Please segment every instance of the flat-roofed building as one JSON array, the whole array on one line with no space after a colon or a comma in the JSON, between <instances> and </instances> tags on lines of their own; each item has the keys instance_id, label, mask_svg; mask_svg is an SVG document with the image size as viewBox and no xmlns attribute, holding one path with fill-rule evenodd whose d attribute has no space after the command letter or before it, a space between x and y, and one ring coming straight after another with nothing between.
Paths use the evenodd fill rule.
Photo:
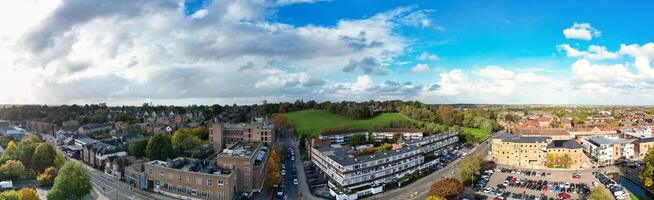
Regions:
<instances>
[{"instance_id":1,"label":"flat-roofed building","mask_svg":"<svg viewBox=\"0 0 654 200\"><path fill-rule=\"evenodd\" d=\"M423 137L423 133L422 130L415 128L384 128L380 129L375 129L372 134L374 139L378 141L385 139L392 139L393 137L402 136L404 140L405 139L409 139L413 140L415 139L419 139Z\"/></svg>"},{"instance_id":2,"label":"flat-roofed building","mask_svg":"<svg viewBox=\"0 0 654 200\"><path fill-rule=\"evenodd\" d=\"M592 137L581 140L584 147L584 151L590 155L598 160L598 164L603 166L610 165L621 159L625 160L634 158L634 145L630 139L622 139L602 137Z\"/></svg>"},{"instance_id":3,"label":"flat-roofed building","mask_svg":"<svg viewBox=\"0 0 654 200\"><path fill-rule=\"evenodd\" d=\"M326 140L330 140L331 143L342 144L340 143L345 143L349 142L352 137L356 135L363 135L367 141L368 139L368 131L364 129L348 129L344 130L336 130L324 131L320 133L318 139Z\"/></svg>"},{"instance_id":4,"label":"flat-roofed building","mask_svg":"<svg viewBox=\"0 0 654 200\"><path fill-rule=\"evenodd\" d=\"M545 154L547 145L553 140L549 137L524 137L514 136L506 132L501 132L499 135L492 139L491 152L493 160L498 164L520 167L545 166L546 156Z\"/></svg>"},{"instance_id":5,"label":"flat-roofed building","mask_svg":"<svg viewBox=\"0 0 654 200\"><path fill-rule=\"evenodd\" d=\"M247 124L243 123L234 124L218 122L213 124L209 133L209 139L212 143L212 147L214 151L219 152L228 147L241 141L251 141L264 142L270 147L276 138L274 125L264 119Z\"/></svg>"},{"instance_id":6,"label":"flat-roofed building","mask_svg":"<svg viewBox=\"0 0 654 200\"><path fill-rule=\"evenodd\" d=\"M547 145L547 161L546 165L549 167L553 167L562 168L562 167L574 169L579 169L583 167L583 161L584 155L583 150L583 146L573 140L555 140ZM565 163L564 159L566 159L565 157L570 158L569 163ZM564 165L570 165L568 166L562 166Z\"/></svg>"},{"instance_id":7,"label":"flat-roofed building","mask_svg":"<svg viewBox=\"0 0 654 200\"><path fill-rule=\"evenodd\" d=\"M216 158L219 167L226 168L233 168L237 177L237 191L249 193L254 192L258 192L262 190L266 162L269 150L265 143L252 141L240 141L218 154Z\"/></svg>"},{"instance_id":8,"label":"flat-roofed building","mask_svg":"<svg viewBox=\"0 0 654 200\"><path fill-rule=\"evenodd\" d=\"M214 160L201 160L181 157L168 161L153 160L144 164L144 179L147 180L147 189L181 199L192 199L231 200L236 196L237 190L237 175L231 168L219 168ZM127 173L131 177L135 176L140 177L139 172L132 167ZM135 185L140 185L140 178L134 178L129 180Z\"/></svg>"},{"instance_id":9,"label":"flat-roofed building","mask_svg":"<svg viewBox=\"0 0 654 200\"><path fill-rule=\"evenodd\" d=\"M633 142L634 148L634 159L637 160L643 160L649 151L654 148L654 138L650 137L648 138L644 138L638 139Z\"/></svg>"},{"instance_id":10,"label":"flat-roofed building","mask_svg":"<svg viewBox=\"0 0 654 200\"><path fill-rule=\"evenodd\" d=\"M330 194L338 200L345 199L356 199L360 196L379 193L383 191L383 186L388 183L398 180L410 174L425 168L431 167L437 164L439 160L438 156L444 152L453 150L454 145L458 142L458 132L448 132L424 137L416 140L406 140L394 149L362 155L352 148L340 144L324 145L311 148L311 160L320 170L321 174L328 179L328 185L330 189Z\"/></svg>"}]
</instances>

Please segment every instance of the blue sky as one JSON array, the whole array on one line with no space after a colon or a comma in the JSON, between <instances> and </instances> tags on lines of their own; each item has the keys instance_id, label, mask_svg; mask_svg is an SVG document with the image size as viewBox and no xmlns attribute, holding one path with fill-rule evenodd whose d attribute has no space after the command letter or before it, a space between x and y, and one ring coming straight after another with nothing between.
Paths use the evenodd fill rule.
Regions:
<instances>
[{"instance_id":1,"label":"blue sky","mask_svg":"<svg viewBox=\"0 0 654 200\"><path fill-rule=\"evenodd\" d=\"M504 103L513 104L536 103L571 104L652 104L646 100L654 96L654 71L651 67L651 60L654 56L652 2L582 1L396 1L359 0L353 1L287 0L255 0L249 1L215 0L106 2L102 1L73 2L53 0L30 2L13 1L2 9L2 24L9 24L0 34L0 72L14 75L0 83L0 91L9 95L0 98L0 103L47 103L51 104L105 102L112 104L139 104L146 101L165 104L224 103L251 103L300 99L330 100L334 101L347 100L391 99L418 100L429 103Z\"/></svg>"}]
</instances>

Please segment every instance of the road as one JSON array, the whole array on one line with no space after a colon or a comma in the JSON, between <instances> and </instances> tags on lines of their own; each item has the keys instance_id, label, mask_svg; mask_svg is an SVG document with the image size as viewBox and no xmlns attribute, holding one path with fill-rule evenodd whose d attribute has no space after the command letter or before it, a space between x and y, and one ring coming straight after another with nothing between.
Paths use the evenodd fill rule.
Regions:
<instances>
[{"instance_id":1,"label":"road","mask_svg":"<svg viewBox=\"0 0 654 200\"><path fill-rule=\"evenodd\" d=\"M281 163L285 166L285 174L284 179L282 183L285 189L284 194L285 199L298 199L299 195L297 185L295 185L293 180L297 178L297 168L301 168L301 165L295 165L297 160L301 159L299 153L293 147L292 140L291 142L290 134L286 128L282 132L279 145L280 144L284 158ZM295 160L290 160L292 156Z\"/></svg>"},{"instance_id":2,"label":"road","mask_svg":"<svg viewBox=\"0 0 654 200\"><path fill-rule=\"evenodd\" d=\"M459 168L459 163L461 159L458 159L446 166L442 169L435 172L427 176L417 180L409 185L401 188L388 191L375 195L363 199L418 199L423 200L427 198L427 194L431 185L435 182L441 179L446 177L459 178L458 170ZM468 153L468 156L478 155L481 156L485 156L490 149L490 138L484 142L473 149Z\"/></svg>"}]
</instances>

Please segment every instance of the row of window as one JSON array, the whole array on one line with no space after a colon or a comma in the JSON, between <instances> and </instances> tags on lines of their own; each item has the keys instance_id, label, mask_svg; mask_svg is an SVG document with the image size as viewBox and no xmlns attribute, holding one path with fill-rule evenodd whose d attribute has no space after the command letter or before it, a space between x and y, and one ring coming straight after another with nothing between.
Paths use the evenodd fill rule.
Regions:
<instances>
[{"instance_id":1,"label":"row of window","mask_svg":"<svg viewBox=\"0 0 654 200\"><path fill-rule=\"evenodd\" d=\"M198 185L200 185L204 184L202 177L196 177L195 183ZM220 188L224 187L224 180L220 179L218 179L217 186ZM193 182L193 177L191 176L186 176L186 182L190 184ZM207 186L211 187L212 185L213 187L213 179L207 179L206 182ZM160 177L165 177L166 174L164 170L160 170L160 174L159 172ZM168 176L168 177L171 181L175 175L173 173L169 173ZM182 180L182 176L181 175L177 175L178 182ZM148 172L151 176L153 173L153 171L151 167Z\"/></svg>"},{"instance_id":2,"label":"row of window","mask_svg":"<svg viewBox=\"0 0 654 200\"><path fill-rule=\"evenodd\" d=\"M161 186L160 189L162 190L166 190L172 192L179 193L183 193L189 195L204 197L204 198L213 197L213 192L209 191L201 191L187 187L164 183L161 185L157 180L157 185ZM220 200L224 200L225 196L224 192L218 192L218 199Z\"/></svg>"}]
</instances>

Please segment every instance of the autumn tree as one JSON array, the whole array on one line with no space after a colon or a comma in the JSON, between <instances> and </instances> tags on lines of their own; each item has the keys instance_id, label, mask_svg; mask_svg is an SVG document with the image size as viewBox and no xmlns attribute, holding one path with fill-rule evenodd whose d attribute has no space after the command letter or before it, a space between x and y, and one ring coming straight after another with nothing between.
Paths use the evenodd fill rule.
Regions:
<instances>
[{"instance_id":1,"label":"autumn tree","mask_svg":"<svg viewBox=\"0 0 654 200\"><path fill-rule=\"evenodd\" d=\"M40 198L36 191L34 189L30 188L23 188L18 191L18 196L19 200L40 200Z\"/></svg>"},{"instance_id":2,"label":"autumn tree","mask_svg":"<svg viewBox=\"0 0 654 200\"><path fill-rule=\"evenodd\" d=\"M281 127L286 126L289 122L289 120L285 115L281 114L274 114L272 117L272 123L277 127Z\"/></svg>"},{"instance_id":3,"label":"autumn tree","mask_svg":"<svg viewBox=\"0 0 654 200\"><path fill-rule=\"evenodd\" d=\"M460 175L461 179L466 185L471 184L469 185L473 184L476 179L477 178L481 176L483 162L481 158L477 156L469 156L467 157L466 157L461 160Z\"/></svg>"},{"instance_id":4,"label":"autumn tree","mask_svg":"<svg viewBox=\"0 0 654 200\"><path fill-rule=\"evenodd\" d=\"M34 165L34 169L38 172L43 172L46 168L54 166L54 161L56 157L56 150L49 144L44 142L39 144L38 144L36 148L32 157L32 162Z\"/></svg>"},{"instance_id":5,"label":"autumn tree","mask_svg":"<svg viewBox=\"0 0 654 200\"><path fill-rule=\"evenodd\" d=\"M37 182L42 186L52 185L54 182L55 177L56 179L57 173L57 169L53 167L49 167L45 169L45 171L37 176Z\"/></svg>"},{"instance_id":6,"label":"autumn tree","mask_svg":"<svg viewBox=\"0 0 654 200\"><path fill-rule=\"evenodd\" d=\"M199 146L204 142L190 132L192 131L188 129L178 129L173 135L171 141L173 147L176 151L180 153L185 152L189 150L191 150Z\"/></svg>"},{"instance_id":7,"label":"autumn tree","mask_svg":"<svg viewBox=\"0 0 654 200\"><path fill-rule=\"evenodd\" d=\"M23 165L27 168L33 168L32 162L32 158L34 154L34 152L36 148L36 143L33 142L35 141L30 140L29 137L27 138L22 140L17 144L16 153L16 158L20 161L21 161Z\"/></svg>"},{"instance_id":8,"label":"autumn tree","mask_svg":"<svg viewBox=\"0 0 654 200\"><path fill-rule=\"evenodd\" d=\"M191 135L193 135L198 138L202 140L207 140L208 138L208 131L206 127L204 126L197 126L199 127L192 128L190 131Z\"/></svg>"},{"instance_id":9,"label":"autumn tree","mask_svg":"<svg viewBox=\"0 0 654 200\"><path fill-rule=\"evenodd\" d=\"M464 189L464 185L458 180L453 178L447 177L436 182L431 186L429 192L428 191L428 196L435 196L450 200L456 200L463 191Z\"/></svg>"},{"instance_id":10,"label":"autumn tree","mask_svg":"<svg viewBox=\"0 0 654 200\"><path fill-rule=\"evenodd\" d=\"M14 141L10 141L7 145L0 159L3 163L8 160L15 160L17 159L16 148L16 144Z\"/></svg>"},{"instance_id":11,"label":"autumn tree","mask_svg":"<svg viewBox=\"0 0 654 200\"><path fill-rule=\"evenodd\" d=\"M15 180L19 178L20 178L26 174L26 169L22 162L18 160L9 160L0 166L0 176L4 179L10 179Z\"/></svg>"},{"instance_id":12,"label":"autumn tree","mask_svg":"<svg viewBox=\"0 0 654 200\"><path fill-rule=\"evenodd\" d=\"M270 187L271 186L280 184L282 182L283 178L281 174L281 170L282 160L283 156L282 151L279 147L274 147L268 159L266 167L265 176L265 182L266 187Z\"/></svg>"},{"instance_id":13,"label":"autumn tree","mask_svg":"<svg viewBox=\"0 0 654 200\"><path fill-rule=\"evenodd\" d=\"M654 189L654 149L650 149L643 160L645 164L643 169L640 173L640 177L643 181L645 185L651 189Z\"/></svg>"},{"instance_id":14,"label":"autumn tree","mask_svg":"<svg viewBox=\"0 0 654 200\"><path fill-rule=\"evenodd\" d=\"M429 196L428 195L427 200L445 200L445 198L438 196Z\"/></svg>"}]
</instances>

